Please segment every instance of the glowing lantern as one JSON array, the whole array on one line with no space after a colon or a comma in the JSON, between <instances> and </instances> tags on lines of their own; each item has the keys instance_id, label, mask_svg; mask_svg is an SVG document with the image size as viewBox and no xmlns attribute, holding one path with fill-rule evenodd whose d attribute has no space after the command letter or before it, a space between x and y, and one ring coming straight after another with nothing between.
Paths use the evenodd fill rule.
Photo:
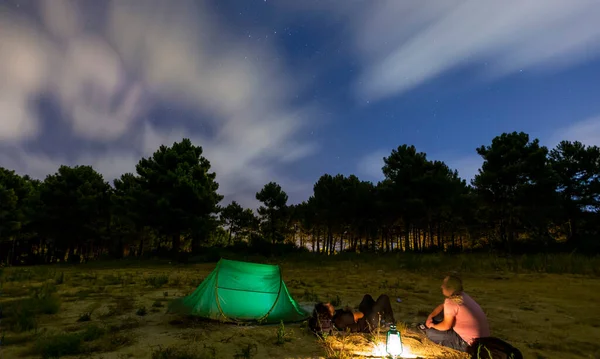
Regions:
<instances>
[{"instance_id":1,"label":"glowing lantern","mask_svg":"<svg viewBox=\"0 0 600 359\"><path fill-rule=\"evenodd\" d=\"M403 351L403 347L400 333L399 332L393 323L387 333L386 342L386 352L390 355L395 358L397 356L401 355Z\"/></svg>"}]
</instances>

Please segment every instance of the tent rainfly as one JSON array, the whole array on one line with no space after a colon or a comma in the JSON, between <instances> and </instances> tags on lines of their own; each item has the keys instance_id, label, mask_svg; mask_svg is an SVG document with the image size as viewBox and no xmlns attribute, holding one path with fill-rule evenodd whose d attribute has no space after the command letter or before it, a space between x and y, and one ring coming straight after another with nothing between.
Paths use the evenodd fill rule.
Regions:
<instances>
[{"instance_id":1,"label":"tent rainfly","mask_svg":"<svg viewBox=\"0 0 600 359\"><path fill-rule=\"evenodd\" d=\"M244 321L257 321L265 324L284 322L294 322L306 319L309 315L302 309L298 305L291 296L282 278L280 266L221 259L214 270L204 280L193 293L186 297L173 301L169 307L168 312L202 317L215 320L239 322Z\"/></svg>"}]
</instances>

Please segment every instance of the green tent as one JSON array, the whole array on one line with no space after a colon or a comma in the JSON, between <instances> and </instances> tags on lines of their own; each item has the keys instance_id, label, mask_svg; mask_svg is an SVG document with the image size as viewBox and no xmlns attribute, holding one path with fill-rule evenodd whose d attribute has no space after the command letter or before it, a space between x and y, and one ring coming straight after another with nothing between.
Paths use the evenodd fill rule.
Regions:
<instances>
[{"instance_id":1,"label":"green tent","mask_svg":"<svg viewBox=\"0 0 600 359\"><path fill-rule=\"evenodd\" d=\"M169 312L202 317L215 320L230 321L258 321L264 323L294 322L306 319L309 315L301 309L291 296L282 278L280 266L270 265L220 259L216 267L191 295L174 301L169 307Z\"/></svg>"}]
</instances>

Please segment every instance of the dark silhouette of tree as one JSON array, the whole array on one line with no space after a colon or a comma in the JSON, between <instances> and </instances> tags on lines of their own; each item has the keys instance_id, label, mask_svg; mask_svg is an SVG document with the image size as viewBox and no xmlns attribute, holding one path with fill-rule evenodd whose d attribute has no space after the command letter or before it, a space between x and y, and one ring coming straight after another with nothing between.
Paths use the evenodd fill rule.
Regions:
<instances>
[{"instance_id":1,"label":"dark silhouette of tree","mask_svg":"<svg viewBox=\"0 0 600 359\"><path fill-rule=\"evenodd\" d=\"M547 158L548 151L546 147L540 146L538 139L530 140L528 134L515 132L503 134L493 139L492 145L478 147L477 152L484 160L482 168L472 181L484 211L483 220L494 224L489 239L499 241L509 250L515 241L527 230L535 232L538 239L547 237L549 214L555 199L553 174Z\"/></svg>"},{"instance_id":2,"label":"dark silhouette of tree","mask_svg":"<svg viewBox=\"0 0 600 359\"><path fill-rule=\"evenodd\" d=\"M42 181L19 175L8 169L0 168L0 260L12 263L32 263L109 257L164 255L185 259L188 253L200 253L212 246L229 250L249 250L268 255L276 255L283 248L299 247L328 255L342 251L362 252L367 251L439 251L492 250L521 251L578 250L593 253L600 252L600 148L576 142L563 141L550 151L524 132L511 132L495 137L489 145L476 148L484 163L470 185L453 169L443 162L431 159L411 145L400 145L385 156L382 171L384 179L377 183L362 181L356 175L324 174L315 181L311 195L299 204L288 204L288 196L276 182L268 182L255 196L261 202L257 217L251 208L244 208L235 201L222 206L216 176L200 148L185 138L169 147L162 145L150 158L141 158L134 173L126 173L114 180L112 188L91 166L62 167Z\"/></svg>"},{"instance_id":3,"label":"dark silhouette of tree","mask_svg":"<svg viewBox=\"0 0 600 359\"><path fill-rule=\"evenodd\" d=\"M208 240L208 234L215 225L218 203L222 200L223 196L217 193L218 184L215 180L216 174L210 171L210 162L202 156L202 147L193 145L189 139L185 139L168 147L163 145L149 158L142 158L136 167L140 189L141 200L145 208L147 219L159 234L171 238L171 250L176 256L180 249L182 236L186 235L192 237L192 249L198 249L203 241Z\"/></svg>"},{"instance_id":4,"label":"dark silhouette of tree","mask_svg":"<svg viewBox=\"0 0 600 359\"><path fill-rule=\"evenodd\" d=\"M286 193L282 190L281 186L274 182L269 182L264 186L260 192L256 193L256 199L264 205L258 208L258 212L261 217L261 228L264 238L273 244L283 242L288 228L286 228L288 217L288 209L287 205L288 197Z\"/></svg>"},{"instance_id":5,"label":"dark silhouette of tree","mask_svg":"<svg viewBox=\"0 0 600 359\"><path fill-rule=\"evenodd\" d=\"M581 245L581 233L580 228L586 220L595 217L590 215L598 212L600 208L600 149L596 146L586 146L579 142L561 141L556 148L550 151L549 158L550 164L555 174L557 191L559 199L559 209L556 214L562 231L573 246Z\"/></svg>"},{"instance_id":6,"label":"dark silhouette of tree","mask_svg":"<svg viewBox=\"0 0 600 359\"><path fill-rule=\"evenodd\" d=\"M149 217L149 204L144 201L147 197L143 195L140 179L131 173L126 173L119 178L114 180L114 190L112 198L112 220L113 240L108 246L111 250L112 255L116 257L120 257L124 254L125 246L132 246L137 245L137 250L139 255L143 255L145 249L144 245L148 237L149 228L152 224L147 220Z\"/></svg>"},{"instance_id":7,"label":"dark silhouette of tree","mask_svg":"<svg viewBox=\"0 0 600 359\"><path fill-rule=\"evenodd\" d=\"M258 228L258 221L251 209L245 209L235 201L234 201L221 210L221 220L228 229L228 237L227 244L232 245L232 237L237 240L248 239L251 233L255 232Z\"/></svg>"},{"instance_id":8,"label":"dark silhouette of tree","mask_svg":"<svg viewBox=\"0 0 600 359\"><path fill-rule=\"evenodd\" d=\"M62 257L65 252L69 256L78 255L90 256L95 245L101 244L103 239L108 233L110 214L110 198L111 188L101 175L90 166L77 166L73 167L61 166L56 174L51 175L46 178L40 188L40 200L43 204L40 209L39 221L43 231L46 234L51 255Z\"/></svg>"}]
</instances>

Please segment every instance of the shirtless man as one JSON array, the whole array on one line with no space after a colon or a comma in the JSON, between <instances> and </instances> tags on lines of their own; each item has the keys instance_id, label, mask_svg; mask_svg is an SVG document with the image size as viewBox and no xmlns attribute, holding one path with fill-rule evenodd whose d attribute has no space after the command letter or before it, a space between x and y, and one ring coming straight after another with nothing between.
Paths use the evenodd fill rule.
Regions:
<instances>
[{"instance_id":1,"label":"shirtless man","mask_svg":"<svg viewBox=\"0 0 600 359\"><path fill-rule=\"evenodd\" d=\"M388 296L384 294L379 296L376 301L367 293L363 298L359 306L358 311L354 311L350 308L336 310L334 306L329 303L318 303L315 307L315 311L319 317L329 319L337 330L344 331L368 333L381 325L386 326L390 324L395 324L395 320L390 300ZM312 327L317 328L317 319L313 317ZM308 325L311 326L311 321Z\"/></svg>"},{"instance_id":2,"label":"shirtless man","mask_svg":"<svg viewBox=\"0 0 600 359\"><path fill-rule=\"evenodd\" d=\"M479 305L467 294L463 291L463 287L461 279L455 276L449 276L444 279L441 287L443 295L446 297L445 301L434 309L425 322L424 329L427 336L430 340L438 344L461 351L466 351L469 346L473 343L475 339L490 336L490 331L488 322L485 314Z\"/></svg>"}]
</instances>

